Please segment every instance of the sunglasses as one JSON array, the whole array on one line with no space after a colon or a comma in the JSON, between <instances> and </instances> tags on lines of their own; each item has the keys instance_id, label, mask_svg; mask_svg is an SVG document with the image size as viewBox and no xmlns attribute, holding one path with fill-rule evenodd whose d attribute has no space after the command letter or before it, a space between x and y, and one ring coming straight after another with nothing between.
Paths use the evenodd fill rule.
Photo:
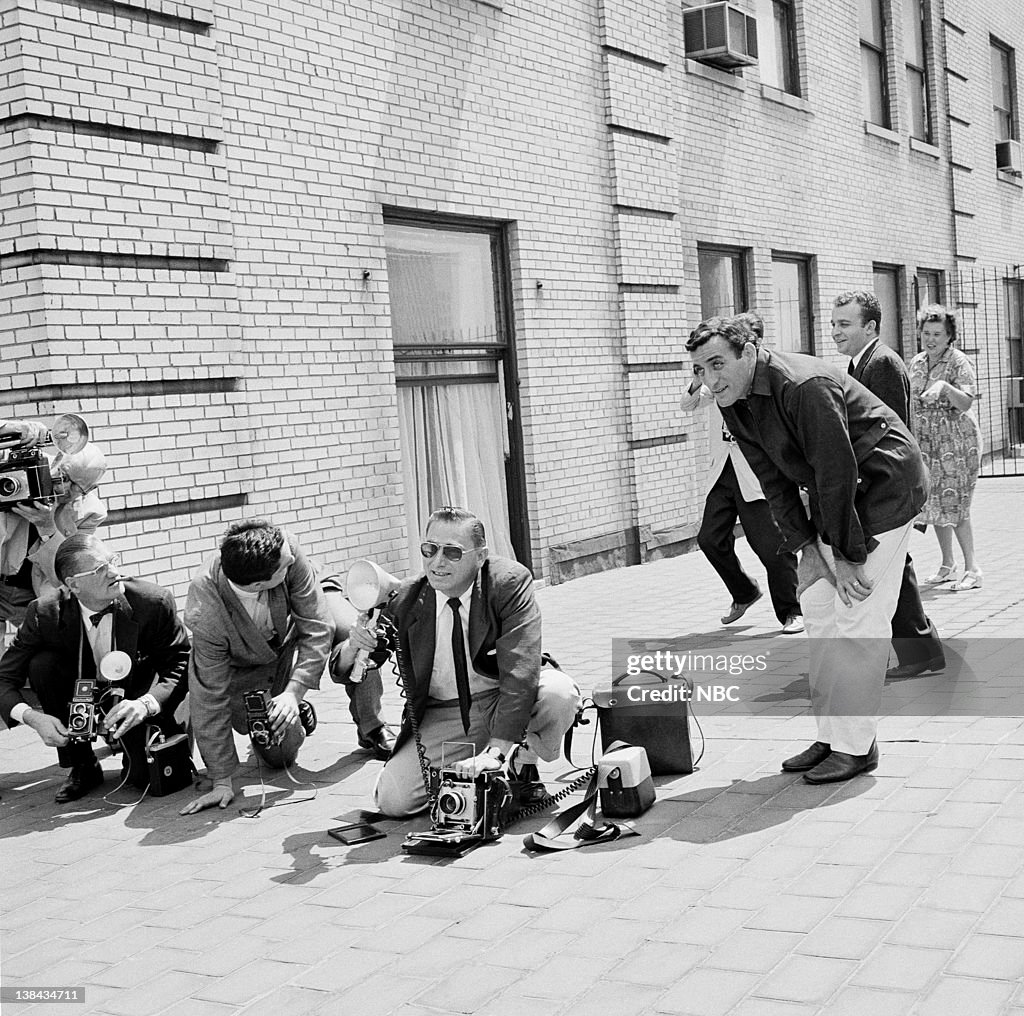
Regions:
<instances>
[{"instance_id":1,"label":"sunglasses","mask_svg":"<svg viewBox=\"0 0 1024 1016\"><path fill-rule=\"evenodd\" d=\"M107 561L90 570L65 576L65 580L70 579L77 579L89 577L96 577L107 571L116 571L120 562L118 555L114 555Z\"/></svg>"},{"instance_id":2,"label":"sunglasses","mask_svg":"<svg viewBox=\"0 0 1024 1016\"><path fill-rule=\"evenodd\" d=\"M420 553L424 558L429 560L434 558L440 550L446 560L453 562L460 562L466 552L462 547L451 545L443 545L428 541L420 544Z\"/></svg>"}]
</instances>

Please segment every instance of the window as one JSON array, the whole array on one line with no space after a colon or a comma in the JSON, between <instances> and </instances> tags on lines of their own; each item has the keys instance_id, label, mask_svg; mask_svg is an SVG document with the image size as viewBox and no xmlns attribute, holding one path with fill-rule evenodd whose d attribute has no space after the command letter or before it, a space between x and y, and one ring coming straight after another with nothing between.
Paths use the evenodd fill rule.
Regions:
<instances>
[{"instance_id":1,"label":"window","mask_svg":"<svg viewBox=\"0 0 1024 1016\"><path fill-rule=\"evenodd\" d=\"M805 256L776 254L772 258L777 349L808 354L813 353L813 320L810 285L810 258Z\"/></svg>"},{"instance_id":2,"label":"window","mask_svg":"<svg viewBox=\"0 0 1024 1016\"><path fill-rule=\"evenodd\" d=\"M928 97L929 82L926 47L926 6L924 0L904 0L903 6L904 18L904 41L907 85L910 109L910 132L912 136L929 143L932 139L931 111Z\"/></svg>"},{"instance_id":3,"label":"window","mask_svg":"<svg viewBox=\"0 0 1024 1016\"><path fill-rule=\"evenodd\" d=\"M1018 139L1016 107L1015 62L1013 49L991 37L991 51L993 102L995 125L995 140L998 142Z\"/></svg>"},{"instance_id":4,"label":"window","mask_svg":"<svg viewBox=\"0 0 1024 1016\"><path fill-rule=\"evenodd\" d=\"M1011 376L1015 378L1024 378L1024 280L1016 279L1005 279L1007 334L1009 346L1009 363Z\"/></svg>"},{"instance_id":5,"label":"window","mask_svg":"<svg viewBox=\"0 0 1024 1016\"><path fill-rule=\"evenodd\" d=\"M902 322L902 302L900 294L900 279L901 271L898 266L882 265L875 264L873 270L874 291L881 308L882 318L880 339L903 357Z\"/></svg>"},{"instance_id":6,"label":"window","mask_svg":"<svg viewBox=\"0 0 1024 1016\"><path fill-rule=\"evenodd\" d=\"M795 95L800 95L800 89L796 39L796 14L793 0L757 0L757 17L759 40L759 58L760 76L763 83Z\"/></svg>"},{"instance_id":7,"label":"window","mask_svg":"<svg viewBox=\"0 0 1024 1016\"><path fill-rule=\"evenodd\" d=\"M701 246L698 250L698 268L699 274L702 318L731 315L749 309L746 272L746 252L740 248Z\"/></svg>"},{"instance_id":8,"label":"window","mask_svg":"<svg viewBox=\"0 0 1024 1016\"><path fill-rule=\"evenodd\" d=\"M929 304L944 303L945 286L943 272L939 270L920 268L915 279L916 299L916 305L918 310Z\"/></svg>"},{"instance_id":9,"label":"window","mask_svg":"<svg viewBox=\"0 0 1024 1016\"><path fill-rule=\"evenodd\" d=\"M864 120L887 128L891 127L888 74L886 59L886 26L884 6L885 0L860 0L860 44L862 75L862 99Z\"/></svg>"},{"instance_id":10,"label":"window","mask_svg":"<svg viewBox=\"0 0 1024 1016\"><path fill-rule=\"evenodd\" d=\"M505 375L513 369L506 291L507 275L504 236L500 225L468 225L453 219L435 223L395 217L386 220L384 230L398 403L398 416L410 564L415 574L423 565L417 548L429 513L443 503L467 506L485 522L489 545L497 555L525 557L520 485L518 431L508 423L519 415L506 392Z\"/></svg>"}]
</instances>

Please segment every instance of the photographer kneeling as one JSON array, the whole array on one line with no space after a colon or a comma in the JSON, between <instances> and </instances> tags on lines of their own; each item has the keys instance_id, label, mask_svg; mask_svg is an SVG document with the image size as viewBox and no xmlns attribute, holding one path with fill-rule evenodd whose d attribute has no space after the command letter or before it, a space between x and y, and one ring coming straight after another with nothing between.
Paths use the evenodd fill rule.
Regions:
<instances>
[{"instance_id":1,"label":"photographer kneeling","mask_svg":"<svg viewBox=\"0 0 1024 1016\"><path fill-rule=\"evenodd\" d=\"M315 711L303 698L308 690L317 689L331 648L335 627L314 571L293 536L261 519L239 522L229 528L216 555L190 583L184 617L193 642L189 674L192 726L213 789L191 802L180 814L190 814L216 805L225 809L234 797L233 775L239 763L232 732L247 733L246 697L255 691L268 700L260 738L252 740L254 750L272 769L291 766L305 737L316 725Z\"/></svg>"},{"instance_id":2,"label":"photographer kneeling","mask_svg":"<svg viewBox=\"0 0 1024 1016\"><path fill-rule=\"evenodd\" d=\"M488 556L483 524L477 516L462 508L444 507L430 515L421 549L426 574L403 582L383 613L395 628L405 662L411 706L418 720L420 738L430 763L439 766L443 742L471 743L444 759L461 777L474 778L483 772L500 770L512 748L525 740L526 747L519 755L519 781L540 783L533 758L558 759L564 734L574 721L580 698L575 682L555 668L542 669L541 620L529 570L512 560ZM375 807L390 817L406 817L424 810L429 805L407 713L393 754L381 772L374 790ZM334 665L339 673L347 673L360 649L376 650L376 633L358 625L336 653Z\"/></svg>"},{"instance_id":3,"label":"photographer kneeling","mask_svg":"<svg viewBox=\"0 0 1024 1016\"><path fill-rule=\"evenodd\" d=\"M147 724L159 727L166 737L181 732L172 715L185 696L189 648L187 635L177 616L173 594L152 583L123 577L102 542L91 534L76 534L63 541L54 557L54 569L62 587L45 593L28 607L26 619L0 662L0 714L8 725L21 722L35 730L45 744L57 748L59 764L71 770L54 798L58 804L77 800L102 783L104 775L92 747L101 724L125 751L124 770L133 786L146 787L149 779L145 745ZM69 730L71 702L82 679L93 682L99 699L96 719L87 708L76 729ZM103 683L101 662L114 651L128 655L132 668L116 685ZM42 709L31 709L21 693L27 681L38 697Z\"/></svg>"}]
</instances>

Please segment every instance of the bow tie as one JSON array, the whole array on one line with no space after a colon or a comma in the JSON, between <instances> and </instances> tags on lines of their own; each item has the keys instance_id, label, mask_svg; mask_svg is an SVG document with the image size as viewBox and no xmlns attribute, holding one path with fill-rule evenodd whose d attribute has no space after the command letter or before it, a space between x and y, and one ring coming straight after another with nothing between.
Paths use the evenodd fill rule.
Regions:
<instances>
[{"instance_id":1,"label":"bow tie","mask_svg":"<svg viewBox=\"0 0 1024 1016\"><path fill-rule=\"evenodd\" d=\"M90 615L90 621L93 627L97 627L100 623L103 617L109 614L112 614L116 611L113 602L106 607L96 613Z\"/></svg>"}]
</instances>

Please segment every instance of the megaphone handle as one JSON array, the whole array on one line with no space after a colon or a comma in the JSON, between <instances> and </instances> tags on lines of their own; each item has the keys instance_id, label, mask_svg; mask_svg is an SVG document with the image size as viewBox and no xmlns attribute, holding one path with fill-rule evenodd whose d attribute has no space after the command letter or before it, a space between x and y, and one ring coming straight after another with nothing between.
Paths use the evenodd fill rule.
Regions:
<instances>
[{"instance_id":1,"label":"megaphone handle","mask_svg":"<svg viewBox=\"0 0 1024 1016\"><path fill-rule=\"evenodd\" d=\"M350 683L360 683L363 679L368 662L370 653L369 650L361 649L357 654L353 664L349 679ZM367 611L367 620L365 625L368 629L375 626L376 618L379 612L379 608L375 608Z\"/></svg>"}]
</instances>

